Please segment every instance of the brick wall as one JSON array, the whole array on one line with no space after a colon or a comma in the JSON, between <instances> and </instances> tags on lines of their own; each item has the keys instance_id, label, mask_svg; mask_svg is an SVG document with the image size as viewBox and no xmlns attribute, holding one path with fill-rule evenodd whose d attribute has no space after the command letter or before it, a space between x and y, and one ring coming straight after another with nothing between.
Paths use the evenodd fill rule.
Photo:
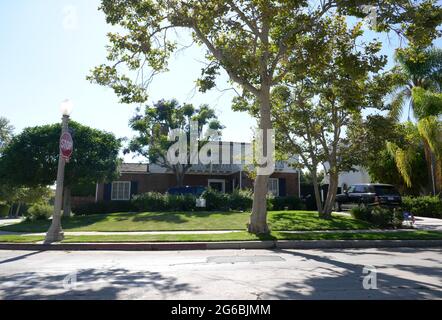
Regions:
<instances>
[{"instance_id":1,"label":"brick wall","mask_svg":"<svg viewBox=\"0 0 442 320\"><path fill-rule=\"evenodd\" d=\"M123 173L117 181L130 181L138 183L138 193L153 192L159 192L164 193L170 188L176 186L176 179L174 174L160 173L138 174ZM232 192L234 182L235 187L239 187L239 181L240 173L238 172L231 175L212 175L190 174L186 174L184 178L184 185L195 186L208 186L208 179L225 179L225 184L226 192ZM286 183L286 194L289 196L298 196L298 173L284 173L278 172L271 175L271 178L285 179ZM253 181L248 178L246 174L242 172L242 189L253 188ZM103 200L104 190L104 185L100 183L97 189L98 193L98 201Z\"/></svg>"}]
</instances>

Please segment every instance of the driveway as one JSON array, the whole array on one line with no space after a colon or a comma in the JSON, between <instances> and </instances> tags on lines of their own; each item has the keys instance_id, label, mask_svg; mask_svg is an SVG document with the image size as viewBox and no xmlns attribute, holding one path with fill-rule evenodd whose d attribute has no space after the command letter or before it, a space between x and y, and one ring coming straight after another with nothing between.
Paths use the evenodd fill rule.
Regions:
<instances>
[{"instance_id":1,"label":"driveway","mask_svg":"<svg viewBox=\"0 0 442 320\"><path fill-rule=\"evenodd\" d=\"M402 249L295 250L222 250L206 251L114 252L98 251L62 252L0 251L0 299L194 299L421 299L442 299L442 249Z\"/></svg>"}]
</instances>

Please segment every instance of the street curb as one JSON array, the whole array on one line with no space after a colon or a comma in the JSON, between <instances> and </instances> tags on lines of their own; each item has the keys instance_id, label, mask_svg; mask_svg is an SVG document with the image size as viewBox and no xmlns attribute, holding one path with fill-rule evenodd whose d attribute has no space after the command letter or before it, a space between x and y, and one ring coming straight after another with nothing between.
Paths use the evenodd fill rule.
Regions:
<instances>
[{"instance_id":1,"label":"street curb","mask_svg":"<svg viewBox=\"0 0 442 320\"><path fill-rule=\"evenodd\" d=\"M442 247L442 240L282 240L278 241L243 241L221 242L183 242L131 243L72 243L50 244L18 243L0 243L0 250L48 251L54 250L65 251L159 251L174 250L178 251L183 250L210 250L233 249L337 249L366 248L399 248L404 247L421 248Z\"/></svg>"}]
</instances>

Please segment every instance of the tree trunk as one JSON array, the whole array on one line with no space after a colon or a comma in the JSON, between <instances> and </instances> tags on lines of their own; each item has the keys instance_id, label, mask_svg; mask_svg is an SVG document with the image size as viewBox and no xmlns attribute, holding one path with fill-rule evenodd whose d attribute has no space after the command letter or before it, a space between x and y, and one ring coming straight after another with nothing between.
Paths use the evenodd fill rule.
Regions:
<instances>
[{"instance_id":1,"label":"tree trunk","mask_svg":"<svg viewBox=\"0 0 442 320\"><path fill-rule=\"evenodd\" d=\"M71 191L70 187L66 186L64 187L63 200L63 216L66 217L70 217L71 215Z\"/></svg>"},{"instance_id":2,"label":"tree trunk","mask_svg":"<svg viewBox=\"0 0 442 320\"><path fill-rule=\"evenodd\" d=\"M431 194L435 195L435 174L433 164L433 154L428 143L425 139L423 139L424 149L425 158L427 165L428 178L428 182L427 187Z\"/></svg>"},{"instance_id":3,"label":"tree trunk","mask_svg":"<svg viewBox=\"0 0 442 320\"><path fill-rule=\"evenodd\" d=\"M258 173L254 185L254 193L252 211L250 218L250 222L248 226L248 231L255 234L264 234L269 233L269 230L267 222L267 199L269 174ZM267 155L269 151L268 144L273 142L267 141L267 130L272 129L270 113L270 85L266 86L263 85L259 99L260 105L260 124L259 128L263 131L262 139L263 145L263 153Z\"/></svg>"},{"instance_id":4,"label":"tree trunk","mask_svg":"<svg viewBox=\"0 0 442 320\"><path fill-rule=\"evenodd\" d=\"M13 217L18 218L21 207L21 202L18 202L15 214L15 216Z\"/></svg>"},{"instance_id":5,"label":"tree trunk","mask_svg":"<svg viewBox=\"0 0 442 320\"><path fill-rule=\"evenodd\" d=\"M248 226L248 232L256 234L265 234L269 232L269 229L267 223L267 200L268 184L269 176L260 175L256 177L254 185L254 193L253 202L252 213L250 217L250 222Z\"/></svg>"},{"instance_id":6,"label":"tree trunk","mask_svg":"<svg viewBox=\"0 0 442 320\"><path fill-rule=\"evenodd\" d=\"M315 197L317 208L319 215L321 215L323 210L322 205L321 197L319 187L319 183L317 177L317 172L316 170L312 170L311 172L314 189Z\"/></svg>"},{"instance_id":7,"label":"tree trunk","mask_svg":"<svg viewBox=\"0 0 442 320\"><path fill-rule=\"evenodd\" d=\"M338 182L338 176L337 174L333 172L334 173L330 173L330 182L327 194L326 201L325 201L322 213L320 215L321 218L327 219L331 219L331 215L336 197Z\"/></svg>"},{"instance_id":8,"label":"tree trunk","mask_svg":"<svg viewBox=\"0 0 442 320\"><path fill-rule=\"evenodd\" d=\"M175 168L176 182L178 187L183 187L184 183L184 174L185 174L183 165L176 165Z\"/></svg>"}]
</instances>

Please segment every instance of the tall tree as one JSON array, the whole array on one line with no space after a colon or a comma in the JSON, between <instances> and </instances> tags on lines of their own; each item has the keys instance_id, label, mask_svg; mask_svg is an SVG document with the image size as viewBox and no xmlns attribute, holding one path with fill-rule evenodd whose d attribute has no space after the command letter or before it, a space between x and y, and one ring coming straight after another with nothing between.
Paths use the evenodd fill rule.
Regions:
<instances>
[{"instance_id":1,"label":"tall tree","mask_svg":"<svg viewBox=\"0 0 442 320\"><path fill-rule=\"evenodd\" d=\"M217 132L219 136L223 127L218 120L215 114L215 110L211 108L207 105L203 105L197 108L190 104L181 105L175 100L169 101L161 100L151 106L147 106L142 114L139 109L136 114L130 121L130 127L139 134L130 141L126 152L133 152L139 155L146 157L150 163L154 163L174 173L176 177L178 186L183 186L184 176L191 166L191 151L190 143L192 133L191 130L191 122L194 121L197 125L196 137L192 137L198 144L198 148L200 148L211 139L211 136L204 135L202 131L206 127ZM185 159L184 163L172 163L168 158L168 152L175 141L170 141L169 135L173 129L180 129L185 136L187 143Z\"/></svg>"},{"instance_id":2,"label":"tall tree","mask_svg":"<svg viewBox=\"0 0 442 320\"><path fill-rule=\"evenodd\" d=\"M428 188L435 194L441 191L442 184L441 180L440 165L441 158L438 149L440 146L440 136L434 132L440 132L440 125L437 117L442 114L442 49L432 47L425 49L418 49L410 48L399 50L396 55L397 66L392 71L392 75L396 77L397 83L393 91L392 107L390 113L391 117L398 120L405 106L408 106L409 114L411 111L418 122L417 126L424 148L428 171ZM409 186L411 186L410 174L404 165L409 158L413 156L414 147L407 151L391 144L391 151L395 158L399 169L403 177Z\"/></svg>"},{"instance_id":3,"label":"tall tree","mask_svg":"<svg viewBox=\"0 0 442 320\"><path fill-rule=\"evenodd\" d=\"M172 30L185 30L190 31L196 44L206 48L208 65L202 72L202 78L197 82L203 91L213 88L220 69L224 70L235 85L240 87L244 95L252 95L259 103L259 128L266 131L272 128L271 115L271 88L281 83L297 61L302 50L298 45L298 40L309 33L324 15L338 11L342 14L365 17L363 5L376 5L377 15L376 28L380 31L398 30L418 44L427 44L438 35L436 28L442 19L441 8L436 5L434 0L415 1L401 0L388 0L384 1L364 0L347 1L341 0L322 0L318 2L302 0L139 0L102 0L101 8L105 13L107 22L122 28L125 32L109 34L110 45L108 59L110 63L95 68L90 79L100 84L112 87L122 102L142 102L146 100L147 93L146 88L156 73L167 70L167 62L172 52L179 49ZM266 198L269 174L266 170L255 179L253 208L248 231L256 233L265 233L269 231L267 223ZM128 69L134 71L144 70L132 78L123 71ZM263 145L271 147L271 142L264 133ZM148 74L147 66L151 68Z\"/></svg>"},{"instance_id":4,"label":"tall tree","mask_svg":"<svg viewBox=\"0 0 442 320\"><path fill-rule=\"evenodd\" d=\"M1 151L12 138L14 129L12 125L10 125L9 120L3 117L0 117L0 154L1 156Z\"/></svg>"},{"instance_id":5,"label":"tall tree","mask_svg":"<svg viewBox=\"0 0 442 320\"><path fill-rule=\"evenodd\" d=\"M56 124L27 128L13 138L11 142L6 146L0 159L0 180L13 187L33 187L53 185L56 179L59 151L59 143L61 128L61 124ZM94 183L105 180L109 180L116 176L118 166L120 161L118 157L121 143L113 134L94 129L70 120L69 127L72 132L74 141L74 152L65 170L64 191L64 214L69 215L71 210L70 195L72 186L81 183Z\"/></svg>"},{"instance_id":6,"label":"tall tree","mask_svg":"<svg viewBox=\"0 0 442 320\"><path fill-rule=\"evenodd\" d=\"M438 111L425 106L424 104L415 102L415 98L422 100L424 95L430 95L431 92L436 93L442 92L442 49L433 47L423 50L414 50L411 48L397 51L395 58L397 64L391 72L396 78L397 83L392 90L392 98L390 116L398 121L406 107L409 113L413 113L417 120L432 113L437 113ZM439 112L442 112L442 106Z\"/></svg>"},{"instance_id":7,"label":"tall tree","mask_svg":"<svg viewBox=\"0 0 442 320\"><path fill-rule=\"evenodd\" d=\"M382 45L378 42L362 43L358 40L363 34L361 23L348 30L344 17L338 16L330 19L324 19L322 27L318 30L318 34L309 39L320 52L314 51L317 62L306 67L305 73L297 72L290 81L288 86L275 89L273 93L273 121L277 132L279 148L299 155L303 166L311 172L317 206L321 217L330 219L338 186L339 173L351 170L362 161L356 145L352 144L349 135L350 128L358 124L364 109L382 107L382 99L380 99L383 83L379 77L372 77L371 74L376 74L386 64L386 57L378 55ZM324 206L321 201L318 177L319 166L323 166L329 179L329 186Z\"/></svg>"}]
</instances>

